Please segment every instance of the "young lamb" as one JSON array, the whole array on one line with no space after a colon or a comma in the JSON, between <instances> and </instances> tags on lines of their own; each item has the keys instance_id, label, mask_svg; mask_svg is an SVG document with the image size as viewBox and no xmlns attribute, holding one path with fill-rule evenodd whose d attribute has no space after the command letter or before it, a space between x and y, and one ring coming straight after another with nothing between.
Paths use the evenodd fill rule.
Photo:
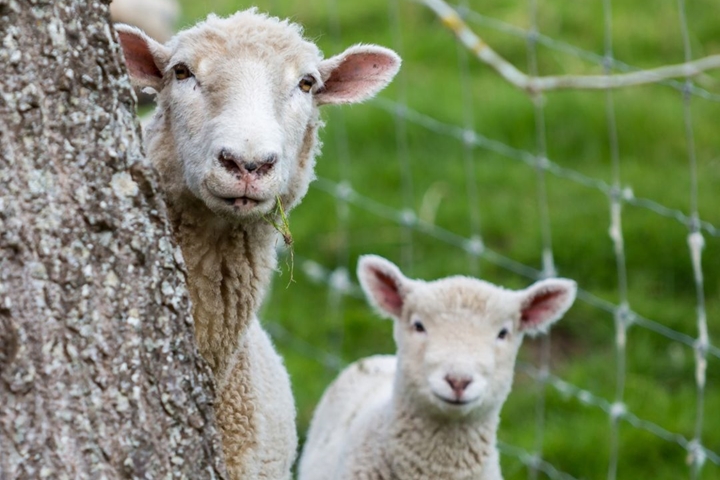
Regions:
<instances>
[{"instance_id":1,"label":"young lamb","mask_svg":"<svg viewBox=\"0 0 720 480\"><path fill-rule=\"evenodd\" d=\"M269 220L280 223L278 203L289 212L307 192L318 151L319 105L357 102L369 98L386 86L399 69L400 57L386 48L360 44L324 61L316 45L304 39L299 25L261 14L252 8L222 19L212 15L192 28L181 32L162 46L134 27L116 26L129 71L136 84L157 91L157 112L145 131L147 154L159 172L173 230L187 265L187 278L199 350L213 370L218 388L216 415L223 437L223 447L231 479L288 479L296 451L295 409L288 374L255 315L276 268L275 247L280 238Z\"/></svg>"},{"instance_id":2,"label":"young lamb","mask_svg":"<svg viewBox=\"0 0 720 480\"><path fill-rule=\"evenodd\" d=\"M428 282L406 278L394 264L378 256L363 256L358 264L358 278L369 300L381 314L394 319L394 337L398 350L397 356L374 356L360 360L344 370L324 394L314 415L299 466L299 480L411 479L416 480L497 480L502 478L496 441L500 410L511 389L515 360L524 335L542 332L562 316L574 301L577 286L572 280L552 279L540 281L523 290L511 291L480 280L458 276Z\"/></svg>"}]
</instances>

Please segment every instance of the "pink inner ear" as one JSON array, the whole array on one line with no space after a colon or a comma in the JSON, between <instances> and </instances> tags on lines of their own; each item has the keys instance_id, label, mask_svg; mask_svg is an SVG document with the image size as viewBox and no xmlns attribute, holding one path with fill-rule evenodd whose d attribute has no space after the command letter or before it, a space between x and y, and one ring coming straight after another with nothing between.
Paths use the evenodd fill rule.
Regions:
<instances>
[{"instance_id":1,"label":"pink inner ear","mask_svg":"<svg viewBox=\"0 0 720 480\"><path fill-rule=\"evenodd\" d=\"M357 53L349 56L335 69L325 83L325 90L330 93L338 101L355 99L359 96L365 96L365 92L374 90L378 83L385 83L387 79L387 72L396 68L395 60L389 56L373 53Z\"/></svg>"},{"instance_id":2,"label":"pink inner ear","mask_svg":"<svg viewBox=\"0 0 720 480\"><path fill-rule=\"evenodd\" d=\"M372 273L377 280L377 299L381 306L389 312L396 315L400 315L402 308L403 302L398 290L397 285L391 276L387 275L376 269L372 269Z\"/></svg>"},{"instance_id":3,"label":"pink inner ear","mask_svg":"<svg viewBox=\"0 0 720 480\"><path fill-rule=\"evenodd\" d=\"M521 321L523 329L535 327L554 317L564 291L549 291L533 297L528 305L524 306L521 311Z\"/></svg>"},{"instance_id":4,"label":"pink inner ear","mask_svg":"<svg viewBox=\"0 0 720 480\"><path fill-rule=\"evenodd\" d=\"M123 52L129 72L132 77L144 79L157 78L162 78L162 73L158 68L148 46L146 41L137 35L130 33L119 31L118 33Z\"/></svg>"}]
</instances>

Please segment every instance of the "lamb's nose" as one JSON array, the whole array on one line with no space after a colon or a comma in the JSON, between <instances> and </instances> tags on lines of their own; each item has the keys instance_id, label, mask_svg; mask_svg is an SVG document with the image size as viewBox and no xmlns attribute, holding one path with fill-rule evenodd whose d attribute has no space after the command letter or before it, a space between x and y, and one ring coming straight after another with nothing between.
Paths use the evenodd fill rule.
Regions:
<instances>
[{"instance_id":1,"label":"lamb's nose","mask_svg":"<svg viewBox=\"0 0 720 480\"><path fill-rule=\"evenodd\" d=\"M467 387L472 381L472 379L467 377L458 377L450 375L446 375L445 379L457 397L460 398Z\"/></svg>"}]
</instances>

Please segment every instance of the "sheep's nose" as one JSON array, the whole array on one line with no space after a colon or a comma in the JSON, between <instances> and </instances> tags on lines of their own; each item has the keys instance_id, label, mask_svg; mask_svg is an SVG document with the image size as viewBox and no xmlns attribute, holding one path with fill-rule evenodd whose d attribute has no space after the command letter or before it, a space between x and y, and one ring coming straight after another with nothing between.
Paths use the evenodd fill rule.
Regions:
<instances>
[{"instance_id":1,"label":"sheep's nose","mask_svg":"<svg viewBox=\"0 0 720 480\"><path fill-rule=\"evenodd\" d=\"M465 390L472 381L472 379L467 377L458 377L450 375L446 375L445 379L457 397L460 398Z\"/></svg>"},{"instance_id":2,"label":"sheep's nose","mask_svg":"<svg viewBox=\"0 0 720 480\"><path fill-rule=\"evenodd\" d=\"M244 165L245 170L251 173L257 170L259 174L265 173L271 169L273 165L277 162L278 155L273 153L272 154L268 154L261 157L261 160L257 161L249 162Z\"/></svg>"},{"instance_id":3,"label":"sheep's nose","mask_svg":"<svg viewBox=\"0 0 720 480\"><path fill-rule=\"evenodd\" d=\"M278 155L274 153L267 154L248 160L243 156L235 153L228 149L222 149L218 155L218 159L221 165L227 170L235 174L241 174L245 172L250 173L257 172L258 174L268 172L277 161Z\"/></svg>"},{"instance_id":4,"label":"sheep's nose","mask_svg":"<svg viewBox=\"0 0 720 480\"><path fill-rule=\"evenodd\" d=\"M244 168L246 162L242 156L234 153L227 149L221 149L218 155L218 159L220 164L227 170L233 173L240 173Z\"/></svg>"}]
</instances>

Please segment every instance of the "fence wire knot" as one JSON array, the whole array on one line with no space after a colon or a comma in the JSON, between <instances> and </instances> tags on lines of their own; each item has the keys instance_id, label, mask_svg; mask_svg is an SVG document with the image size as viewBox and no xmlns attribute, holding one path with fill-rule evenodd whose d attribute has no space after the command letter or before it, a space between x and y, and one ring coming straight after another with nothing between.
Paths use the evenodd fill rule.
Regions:
<instances>
[{"instance_id":1,"label":"fence wire knot","mask_svg":"<svg viewBox=\"0 0 720 480\"><path fill-rule=\"evenodd\" d=\"M353 190L349 182L343 181L337 184L336 193L337 197L341 200L348 200L352 194Z\"/></svg>"},{"instance_id":2,"label":"fence wire knot","mask_svg":"<svg viewBox=\"0 0 720 480\"><path fill-rule=\"evenodd\" d=\"M536 167L540 169L545 170L549 169L551 166L550 160L545 156L537 156L535 162Z\"/></svg>"},{"instance_id":3,"label":"fence wire knot","mask_svg":"<svg viewBox=\"0 0 720 480\"><path fill-rule=\"evenodd\" d=\"M626 329L634 323L635 318L633 313L629 306L626 302L624 302L618 306L615 311L615 321L619 328Z\"/></svg>"},{"instance_id":4,"label":"fence wire knot","mask_svg":"<svg viewBox=\"0 0 720 480\"><path fill-rule=\"evenodd\" d=\"M408 209L403 209L401 213L400 218L402 225L407 226L413 226L417 221L417 216L412 210Z\"/></svg>"},{"instance_id":5,"label":"fence wire knot","mask_svg":"<svg viewBox=\"0 0 720 480\"><path fill-rule=\"evenodd\" d=\"M485 248L484 244L482 240L479 236L474 236L469 240L467 241L465 247L468 252L469 253L475 256L480 256L484 253Z\"/></svg>"},{"instance_id":6,"label":"fence wire knot","mask_svg":"<svg viewBox=\"0 0 720 480\"><path fill-rule=\"evenodd\" d=\"M627 186L623 188L622 193L622 199L625 201L631 201L635 198L633 189L629 186Z\"/></svg>"},{"instance_id":7,"label":"fence wire knot","mask_svg":"<svg viewBox=\"0 0 720 480\"><path fill-rule=\"evenodd\" d=\"M627 408L625 404L621 402L614 402L611 406L610 412L610 416L613 421L617 421L617 420L622 418L627 412Z\"/></svg>"},{"instance_id":8,"label":"fence wire knot","mask_svg":"<svg viewBox=\"0 0 720 480\"><path fill-rule=\"evenodd\" d=\"M706 451L698 440L694 439L688 443L687 450L688 451L687 462L688 464L693 466L699 470L704 464L707 458Z\"/></svg>"},{"instance_id":9,"label":"fence wire knot","mask_svg":"<svg viewBox=\"0 0 720 480\"><path fill-rule=\"evenodd\" d=\"M474 146L477 142L478 141L476 132L475 131L470 129L467 129L463 131L462 138L465 145L466 146L471 147L469 146Z\"/></svg>"}]
</instances>

